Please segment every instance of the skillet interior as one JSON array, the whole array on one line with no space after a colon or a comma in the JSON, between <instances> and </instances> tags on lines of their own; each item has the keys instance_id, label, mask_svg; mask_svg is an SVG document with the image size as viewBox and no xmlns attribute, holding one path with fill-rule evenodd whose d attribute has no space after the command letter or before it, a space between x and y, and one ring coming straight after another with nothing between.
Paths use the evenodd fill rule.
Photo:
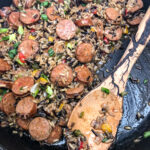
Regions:
<instances>
[{"instance_id":1,"label":"skillet interior","mask_svg":"<svg viewBox=\"0 0 150 150\"><path fill-rule=\"evenodd\" d=\"M148 106L148 102L150 102L150 82L147 85L143 84L143 80L146 79L150 80L150 65L149 67L150 61L150 44L149 44L134 67L130 75L134 77L132 78L137 78L141 79L139 84L134 84L130 81L128 81L126 90L128 93L128 95L124 97L124 113L123 118L119 127L117 137L116 143L114 145L111 149L114 150L122 150L124 149L129 150L133 149L138 150L144 149L142 150L148 150L150 145L150 139L145 140L138 144L133 144L133 140L143 134L143 132L150 128L150 106ZM19 136L11 134L11 130L6 128L0 128L0 150L5 150L5 148L9 150L21 150L19 149L26 150L45 150L50 149L55 150L59 149L63 150L67 149L66 145L65 144L65 140L63 140L57 144L56 145L52 145L48 147L46 146L41 146L36 142L31 141L28 137L26 137L20 138ZM123 49L121 49L116 52L112 55L110 55L110 59L106 65L101 69L99 74L100 78L107 77L115 65L116 65L123 53L127 45L127 41L123 46ZM11 0L0 0L0 7L6 6L11 4ZM140 112L144 117L144 119L139 119L141 120L137 121L136 116L136 112ZM145 5L144 9L145 9L150 5L150 1L148 0L143 0ZM134 129L128 131L123 128L127 125L132 127ZM138 71L137 66L141 66L142 68L143 69L139 70ZM109 73L105 72L106 69L109 69L110 71Z\"/></svg>"}]
</instances>

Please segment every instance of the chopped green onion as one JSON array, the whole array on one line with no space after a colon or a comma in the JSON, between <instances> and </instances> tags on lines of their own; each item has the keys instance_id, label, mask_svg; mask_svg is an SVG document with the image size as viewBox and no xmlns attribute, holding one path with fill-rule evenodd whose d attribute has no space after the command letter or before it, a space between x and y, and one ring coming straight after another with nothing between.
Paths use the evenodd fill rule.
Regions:
<instances>
[{"instance_id":1,"label":"chopped green onion","mask_svg":"<svg viewBox=\"0 0 150 150\"><path fill-rule=\"evenodd\" d=\"M46 7L48 7L50 3L47 1L45 1L41 3L41 6Z\"/></svg>"},{"instance_id":2,"label":"chopped green onion","mask_svg":"<svg viewBox=\"0 0 150 150\"><path fill-rule=\"evenodd\" d=\"M8 54L11 59L12 59L16 56L17 52L17 50L15 49L13 49L9 51Z\"/></svg>"},{"instance_id":3,"label":"chopped green onion","mask_svg":"<svg viewBox=\"0 0 150 150\"><path fill-rule=\"evenodd\" d=\"M0 35L2 33L6 33L8 30L8 28L0 28Z\"/></svg>"},{"instance_id":4,"label":"chopped green onion","mask_svg":"<svg viewBox=\"0 0 150 150\"><path fill-rule=\"evenodd\" d=\"M2 40L1 38L0 43L1 41L5 41L9 40L9 36L4 36L6 37L2 37Z\"/></svg>"},{"instance_id":5,"label":"chopped green onion","mask_svg":"<svg viewBox=\"0 0 150 150\"><path fill-rule=\"evenodd\" d=\"M48 51L49 56L53 56L54 55L54 51L51 47Z\"/></svg>"},{"instance_id":6,"label":"chopped green onion","mask_svg":"<svg viewBox=\"0 0 150 150\"><path fill-rule=\"evenodd\" d=\"M72 49L73 47L74 46L70 43L68 43L67 46L67 48Z\"/></svg>"},{"instance_id":7,"label":"chopped green onion","mask_svg":"<svg viewBox=\"0 0 150 150\"><path fill-rule=\"evenodd\" d=\"M21 42L17 42L13 45L14 49L17 49L20 43Z\"/></svg>"},{"instance_id":8,"label":"chopped green onion","mask_svg":"<svg viewBox=\"0 0 150 150\"><path fill-rule=\"evenodd\" d=\"M87 4L84 3L81 4L84 8Z\"/></svg>"},{"instance_id":9,"label":"chopped green onion","mask_svg":"<svg viewBox=\"0 0 150 150\"><path fill-rule=\"evenodd\" d=\"M81 131L79 130L74 130L73 134L77 137L81 135L82 135Z\"/></svg>"},{"instance_id":10,"label":"chopped green onion","mask_svg":"<svg viewBox=\"0 0 150 150\"><path fill-rule=\"evenodd\" d=\"M46 14L42 14L41 16L42 20L43 20L47 21L48 19L47 15Z\"/></svg>"},{"instance_id":11,"label":"chopped green onion","mask_svg":"<svg viewBox=\"0 0 150 150\"><path fill-rule=\"evenodd\" d=\"M48 77L44 74L42 72L41 77L42 77L47 80L48 80Z\"/></svg>"},{"instance_id":12,"label":"chopped green onion","mask_svg":"<svg viewBox=\"0 0 150 150\"><path fill-rule=\"evenodd\" d=\"M128 92L124 91L125 92L121 92L120 95L122 97L128 94Z\"/></svg>"},{"instance_id":13,"label":"chopped green onion","mask_svg":"<svg viewBox=\"0 0 150 150\"><path fill-rule=\"evenodd\" d=\"M84 114L84 112L81 112L79 116L79 118L83 118Z\"/></svg>"},{"instance_id":14,"label":"chopped green onion","mask_svg":"<svg viewBox=\"0 0 150 150\"><path fill-rule=\"evenodd\" d=\"M148 79L144 79L144 84L147 84L148 83Z\"/></svg>"},{"instance_id":15,"label":"chopped green onion","mask_svg":"<svg viewBox=\"0 0 150 150\"><path fill-rule=\"evenodd\" d=\"M30 91L33 97L36 97L38 94L40 90L40 85L41 84L37 83L32 86Z\"/></svg>"},{"instance_id":16,"label":"chopped green onion","mask_svg":"<svg viewBox=\"0 0 150 150\"><path fill-rule=\"evenodd\" d=\"M18 32L20 35L24 34L24 31L23 26L19 26L18 28Z\"/></svg>"},{"instance_id":17,"label":"chopped green onion","mask_svg":"<svg viewBox=\"0 0 150 150\"><path fill-rule=\"evenodd\" d=\"M9 36L9 40L10 42L15 41L16 41L16 34L12 34L10 35Z\"/></svg>"},{"instance_id":18,"label":"chopped green onion","mask_svg":"<svg viewBox=\"0 0 150 150\"><path fill-rule=\"evenodd\" d=\"M104 143L109 139L105 138L101 141Z\"/></svg>"},{"instance_id":19,"label":"chopped green onion","mask_svg":"<svg viewBox=\"0 0 150 150\"><path fill-rule=\"evenodd\" d=\"M23 66L25 64L21 62L20 59L16 59L16 62L21 65Z\"/></svg>"},{"instance_id":20,"label":"chopped green onion","mask_svg":"<svg viewBox=\"0 0 150 150\"><path fill-rule=\"evenodd\" d=\"M48 95L48 99L52 94L53 96L53 91L51 87L49 86L47 86L46 91Z\"/></svg>"},{"instance_id":21,"label":"chopped green onion","mask_svg":"<svg viewBox=\"0 0 150 150\"><path fill-rule=\"evenodd\" d=\"M105 88L106 87L101 87L101 91L107 94L111 93L110 92L109 89Z\"/></svg>"},{"instance_id":22,"label":"chopped green onion","mask_svg":"<svg viewBox=\"0 0 150 150\"><path fill-rule=\"evenodd\" d=\"M150 131L148 131L144 133L144 138L146 138L150 137Z\"/></svg>"},{"instance_id":23,"label":"chopped green onion","mask_svg":"<svg viewBox=\"0 0 150 150\"><path fill-rule=\"evenodd\" d=\"M0 103L2 100L2 96L0 96Z\"/></svg>"}]
</instances>

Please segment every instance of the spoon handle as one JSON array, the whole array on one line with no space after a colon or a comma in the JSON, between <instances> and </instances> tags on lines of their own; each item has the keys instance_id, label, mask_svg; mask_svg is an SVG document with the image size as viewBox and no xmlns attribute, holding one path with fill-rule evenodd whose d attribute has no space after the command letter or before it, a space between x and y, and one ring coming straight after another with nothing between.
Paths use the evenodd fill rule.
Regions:
<instances>
[{"instance_id":1,"label":"spoon handle","mask_svg":"<svg viewBox=\"0 0 150 150\"><path fill-rule=\"evenodd\" d=\"M107 81L109 80L110 82L108 83L110 87L110 83L112 88L111 90L116 94L119 94L123 92L125 89L126 83L128 79L128 77L132 68L136 61L143 51L148 42L149 42L150 38L150 6L146 13L138 28L137 34L136 34L135 38L132 38L125 52L117 66L114 70L114 72L109 76Z\"/></svg>"}]
</instances>

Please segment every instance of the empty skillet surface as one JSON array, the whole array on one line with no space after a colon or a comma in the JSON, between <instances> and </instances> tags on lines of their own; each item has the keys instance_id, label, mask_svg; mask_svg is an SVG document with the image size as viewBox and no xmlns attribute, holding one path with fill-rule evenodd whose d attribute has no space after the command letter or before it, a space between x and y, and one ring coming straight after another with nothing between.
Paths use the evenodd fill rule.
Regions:
<instances>
[{"instance_id":1,"label":"empty skillet surface","mask_svg":"<svg viewBox=\"0 0 150 150\"><path fill-rule=\"evenodd\" d=\"M134 79L138 78L140 81L140 83L133 83L129 80L127 84L126 90L128 93L128 95L124 97L124 103L123 107L124 111L123 117L118 130L116 142L112 148L110 149L115 150L124 150L122 149L129 150L149 150L150 143L150 139L143 140L143 141L138 144L133 144L134 139L138 137L143 134L143 132L150 128L150 107L147 102L150 102L150 82L146 84L143 83L144 79L148 79L150 81L150 44L149 44L137 62L132 70L131 75ZM0 128L0 150L6 150L4 149L11 150L49 150L66 150L67 148L65 144L65 140L63 140L56 145L50 146L41 146L36 142L31 141L28 137L25 137L21 138L17 135L13 135L11 134L11 130L7 128ZM119 60L123 53L127 45L127 42L123 44L123 50L119 50L113 54L110 55L110 59L106 65L99 71L99 74L100 78L104 78L102 76L103 73L105 78L106 77L107 77ZM0 7L7 6L11 4L11 0L0 0ZM143 119L137 120L136 117L137 112L140 112L144 117ZM150 5L150 1L148 0L142 0L144 1L145 9ZM125 131L124 126L131 126L133 130L126 130ZM107 69L111 71L109 73L105 72L106 68ZM140 70L136 68L141 68Z\"/></svg>"}]
</instances>

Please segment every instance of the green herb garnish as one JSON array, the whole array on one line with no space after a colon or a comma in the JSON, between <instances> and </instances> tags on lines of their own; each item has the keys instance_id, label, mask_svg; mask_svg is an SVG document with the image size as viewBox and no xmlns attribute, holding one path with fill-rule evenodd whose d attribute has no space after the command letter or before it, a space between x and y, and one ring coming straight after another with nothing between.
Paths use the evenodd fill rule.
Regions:
<instances>
[{"instance_id":1,"label":"green herb garnish","mask_svg":"<svg viewBox=\"0 0 150 150\"><path fill-rule=\"evenodd\" d=\"M0 96L0 103L2 100L2 96Z\"/></svg>"},{"instance_id":2,"label":"green herb garnish","mask_svg":"<svg viewBox=\"0 0 150 150\"><path fill-rule=\"evenodd\" d=\"M16 62L21 65L23 66L25 64L21 62L20 59L16 59Z\"/></svg>"},{"instance_id":3,"label":"green herb garnish","mask_svg":"<svg viewBox=\"0 0 150 150\"><path fill-rule=\"evenodd\" d=\"M106 87L101 87L101 91L107 94L111 93L110 92L109 89L105 88Z\"/></svg>"},{"instance_id":4,"label":"green herb garnish","mask_svg":"<svg viewBox=\"0 0 150 150\"><path fill-rule=\"evenodd\" d=\"M41 3L41 6L46 7L50 6L51 4L47 1L45 1Z\"/></svg>"},{"instance_id":5,"label":"green herb garnish","mask_svg":"<svg viewBox=\"0 0 150 150\"><path fill-rule=\"evenodd\" d=\"M20 43L21 42L17 42L13 45L14 49L17 49Z\"/></svg>"},{"instance_id":6,"label":"green herb garnish","mask_svg":"<svg viewBox=\"0 0 150 150\"><path fill-rule=\"evenodd\" d=\"M128 94L129 93L125 91L119 94L121 97L122 97Z\"/></svg>"},{"instance_id":7,"label":"green herb garnish","mask_svg":"<svg viewBox=\"0 0 150 150\"><path fill-rule=\"evenodd\" d=\"M47 80L48 80L48 77L43 73L42 72L41 77L42 77Z\"/></svg>"},{"instance_id":8,"label":"green herb garnish","mask_svg":"<svg viewBox=\"0 0 150 150\"><path fill-rule=\"evenodd\" d=\"M17 52L17 50L15 49L13 49L9 51L8 54L11 59L12 59L16 56Z\"/></svg>"},{"instance_id":9,"label":"green herb garnish","mask_svg":"<svg viewBox=\"0 0 150 150\"><path fill-rule=\"evenodd\" d=\"M8 30L8 28L0 28L0 35L2 33L6 33Z\"/></svg>"},{"instance_id":10,"label":"green herb garnish","mask_svg":"<svg viewBox=\"0 0 150 150\"><path fill-rule=\"evenodd\" d=\"M51 47L48 51L49 56L53 56L54 55L54 51Z\"/></svg>"},{"instance_id":11,"label":"green herb garnish","mask_svg":"<svg viewBox=\"0 0 150 150\"><path fill-rule=\"evenodd\" d=\"M101 141L104 143L109 139L105 138Z\"/></svg>"},{"instance_id":12,"label":"green herb garnish","mask_svg":"<svg viewBox=\"0 0 150 150\"><path fill-rule=\"evenodd\" d=\"M79 116L79 118L83 118L84 114L84 112L81 112Z\"/></svg>"},{"instance_id":13,"label":"green herb garnish","mask_svg":"<svg viewBox=\"0 0 150 150\"><path fill-rule=\"evenodd\" d=\"M49 99L52 94L53 96L53 91L51 87L49 86L47 86L46 91L48 95L48 97Z\"/></svg>"},{"instance_id":14,"label":"green herb garnish","mask_svg":"<svg viewBox=\"0 0 150 150\"><path fill-rule=\"evenodd\" d=\"M81 131L79 130L74 130L73 134L77 137L81 135L82 135Z\"/></svg>"},{"instance_id":15,"label":"green herb garnish","mask_svg":"<svg viewBox=\"0 0 150 150\"><path fill-rule=\"evenodd\" d=\"M2 37L2 40L1 38L0 43L1 41L5 41L9 40L9 36L4 36L6 37Z\"/></svg>"},{"instance_id":16,"label":"green herb garnish","mask_svg":"<svg viewBox=\"0 0 150 150\"><path fill-rule=\"evenodd\" d=\"M46 14L42 14L41 16L42 20L48 21L48 18Z\"/></svg>"},{"instance_id":17,"label":"green herb garnish","mask_svg":"<svg viewBox=\"0 0 150 150\"><path fill-rule=\"evenodd\" d=\"M148 83L148 79L144 79L143 83L146 84Z\"/></svg>"},{"instance_id":18,"label":"green herb garnish","mask_svg":"<svg viewBox=\"0 0 150 150\"><path fill-rule=\"evenodd\" d=\"M146 131L148 132L144 132L144 138L146 138L150 137L150 131Z\"/></svg>"}]
</instances>

